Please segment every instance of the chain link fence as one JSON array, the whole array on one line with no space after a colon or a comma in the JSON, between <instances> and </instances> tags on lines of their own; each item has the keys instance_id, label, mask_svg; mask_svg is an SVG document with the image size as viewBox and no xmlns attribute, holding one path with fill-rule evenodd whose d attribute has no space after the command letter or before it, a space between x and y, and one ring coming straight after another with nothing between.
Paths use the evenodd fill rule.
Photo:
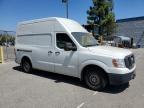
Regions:
<instances>
[{"instance_id":1,"label":"chain link fence","mask_svg":"<svg viewBox=\"0 0 144 108\"><path fill-rule=\"evenodd\" d=\"M14 46L8 46L10 47L4 46L3 45L4 55L4 59L5 61L10 60L14 60L15 58Z\"/></svg>"},{"instance_id":2,"label":"chain link fence","mask_svg":"<svg viewBox=\"0 0 144 108\"><path fill-rule=\"evenodd\" d=\"M14 60L15 59L14 44L15 36L15 32L13 31L0 30L0 46L4 47L3 48L4 55L4 59L5 61Z\"/></svg>"}]
</instances>

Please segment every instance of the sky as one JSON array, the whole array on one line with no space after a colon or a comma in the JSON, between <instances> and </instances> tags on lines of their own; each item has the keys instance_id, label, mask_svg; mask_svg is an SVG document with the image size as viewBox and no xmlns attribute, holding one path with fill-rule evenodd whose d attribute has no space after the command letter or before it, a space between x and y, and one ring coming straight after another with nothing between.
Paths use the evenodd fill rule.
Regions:
<instances>
[{"instance_id":1,"label":"sky","mask_svg":"<svg viewBox=\"0 0 144 108\"><path fill-rule=\"evenodd\" d=\"M41 18L52 17L65 17L66 15L66 10L65 3L64 5L61 1L63 0L0 0L0 30L16 31L16 26L18 22L23 21ZM117 19L122 19L126 18L135 17L144 16L144 0L114 0L114 10L116 18ZM92 4L92 0L69 0L69 18L77 21L81 24L86 24L87 20L87 16L86 12Z\"/></svg>"}]
</instances>

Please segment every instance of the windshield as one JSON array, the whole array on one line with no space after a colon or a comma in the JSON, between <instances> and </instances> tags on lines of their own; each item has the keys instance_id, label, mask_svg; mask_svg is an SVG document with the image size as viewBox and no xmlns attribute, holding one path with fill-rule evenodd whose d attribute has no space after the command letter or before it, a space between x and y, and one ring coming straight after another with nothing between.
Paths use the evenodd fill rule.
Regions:
<instances>
[{"instance_id":1,"label":"windshield","mask_svg":"<svg viewBox=\"0 0 144 108\"><path fill-rule=\"evenodd\" d=\"M98 44L97 40L89 33L79 32L73 32L71 33L74 37L79 43L81 45L84 47L93 46L97 46Z\"/></svg>"}]
</instances>

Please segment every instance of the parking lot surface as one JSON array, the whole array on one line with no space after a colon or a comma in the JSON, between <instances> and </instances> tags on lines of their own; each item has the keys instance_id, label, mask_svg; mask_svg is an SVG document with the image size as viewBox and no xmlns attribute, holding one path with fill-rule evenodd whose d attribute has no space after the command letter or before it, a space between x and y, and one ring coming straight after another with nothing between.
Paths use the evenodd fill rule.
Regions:
<instances>
[{"instance_id":1,"label":"parking lot surface","mask_svg":"<svg viewBox=\"0 0 144 108\"><path fill-rule=\"evenodd\" d=\"M51 73L42 71L34 70L33 74L30 74L22 72L21 69L18 64L17 64L13 61L8 61L3 64L0 64L0 108L143 108L144 106L144 49L134 49L136 50L131 50L135 53L137 67L136 72L136 77L134 80L130 81L129 85L127 84L119 86L111 86L107 87L104 91L100 92L95 91L87 89L83 83L79 81L79 79L62 75L56 74Z\"/></svg>"}]
</instances>

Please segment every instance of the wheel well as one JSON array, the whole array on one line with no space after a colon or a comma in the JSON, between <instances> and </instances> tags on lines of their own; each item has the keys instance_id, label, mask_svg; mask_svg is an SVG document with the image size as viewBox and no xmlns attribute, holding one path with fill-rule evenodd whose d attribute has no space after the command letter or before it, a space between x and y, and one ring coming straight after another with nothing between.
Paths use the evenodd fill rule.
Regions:
<instances>
[{"instance_id":1,"label":"wheel well","mask_svg":"<svg viewBox=\"0 0 144 108\"><path fill-rule=\"evenodd\" d=\"M102 70L102 74L108 81L109 82L108 74L106 73L104 69L96 65L88 65L84 67L81 73L81 80L85 79L84 78L85 72L87 71L84 71L90 68L95 68L101 70Z\"/></svg>"},{"instance_id":2,"label":"wheel well","mask_svg":"<svg viewBox=\"0 0 144 108\"><path fill-rule=\"evenodd\" d=\"M27 60L31 65L32 67L31 59L30 61L29 57L25 56L23 58L22 56L21 62L21 66L23 61L23 60Z\"/></svg>"}]
</instances>

